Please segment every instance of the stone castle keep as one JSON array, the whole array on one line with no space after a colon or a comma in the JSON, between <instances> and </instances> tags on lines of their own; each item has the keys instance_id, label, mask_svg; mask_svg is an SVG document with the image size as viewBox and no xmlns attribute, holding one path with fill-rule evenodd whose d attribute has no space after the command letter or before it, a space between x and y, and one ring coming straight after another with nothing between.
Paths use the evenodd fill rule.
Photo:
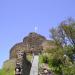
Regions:
<instances>
[{"instance_id":1,"label":"stone castle keep","mask_svg":"<svg viewBox=\"0 0 75 75\"><path fill-rule=\"evenodd\" d=\"M31 33L23 39L23 42L17 44L12 47L10 51L10 59L15 58L17 58L22 55L19 54L22 54L23 51L27 53L31 53L35 52L33 53L37 52L41 52L43 50L42 43L47 39L45 37L41 36L41 35L34 32Z\"/></svg>"},{"instance_id":2,"label":"stone castle keep","mask_svg":"<svg viewBox=\"0 0 75 75\"><path fill-rule=\"evenodd\" d=\"M31 59L30 62L26 56L31 55L29 56L33 56L33 54L36 55L39 53L39 54L45 52L46 50L54 48L55 45L53 44L51 40L48 40L43 36L34 32L29 33L26 37L24 37L22 42L15 44L10 50L10 52L9 59L4 62L3 67L4 68L5 68L9 73L11 69L15 70L17 62L19 65L20 63L20 67L23 68L23 72L21 73L26 73L24 72L29 73L31 66ZM29 70L28 68L29 66ZM29 75L28 73L27 75ZM24 55L25 54L27 55Z\"/></svg>"},{"instance_id":3,"label":"stone castle keep","mask_svg":"<svg viewBox=\"0 0 75 75\"><path fill-rule=\"evenodd\" d=\"M10 50L10 53L9 60L6 60L4 63L3 67L6 67L7 71L8 70L11 68L15 70L16 64L17 63L19 63L22 68L22 66L23 64L23 68L25 69L27 69L25 68L29 66L25 65L28 64L26 62L30 63L28 62L30 61L26 60L28 59L23 57L25 52L27 56L29 54L30 55L31 54L32 56L33 52L35 54L41 53L43 50L43 44L46 40L47 39L43 36L34 32L32 32L27 35L29 36L24 37L23 41L14 45ZM30 65L29 67L30 68ZM26 67L25 67L25 66L26 66Z\"/></svg>"}]
</instances>

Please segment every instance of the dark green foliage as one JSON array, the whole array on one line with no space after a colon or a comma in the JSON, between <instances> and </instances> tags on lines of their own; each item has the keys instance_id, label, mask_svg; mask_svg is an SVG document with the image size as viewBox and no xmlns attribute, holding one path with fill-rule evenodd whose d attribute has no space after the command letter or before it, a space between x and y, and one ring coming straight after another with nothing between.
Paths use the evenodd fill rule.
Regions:
<instances>
[{"instance_id":1,"label":"dark green foliage","mask_svg":"<svg viewBox=\"0 0 75 75\"><path fill-rule=\"evenodd\" d=\"M73 53L73 47L71 45L67 45L69 46L63 48L66 50L66 54L70 59L71 62L73 62L73 55L74 51Z\"/></svg>"},{"instance_id":2,"label":"dark green foliage","mask_svg":"<svg viewBox=\"0 0 75 75\"><path fill-rule=\"evenodd\" d=\"M52 66L55 67L60 67L58 66L62 65L62 63L61 59L56 59L55 57L52 61Z\"/></svg>"},{"instance_id":3,"label":"dark green foliage","mask_svg":"<svg viewBox=\"0 0 75 75\"><path fill-rule=\"evenodd\" d=\"M72 18L68 18L70 19L64 21L56 28L52 28L51 31L51 35L53 40L54 40L57 47L55 52L54 53L52 52L53 53L52 60L51 58L49 63L50 69L52 66L52 71L57 75L75 75L75 66L74 68L75 64L72 62L74 62L73 59L73 54L75 54L75 20L72 19Z\"/></svg>"},{"instance_id":4,"label":"dark green foliage","mask_svg":"<svg viewBox=\"0 0 75 75\"><path fill-rule=\"evenodd\" d=\"M42 61L43 63L47 63L48 65L48 57L46 55L42 55Z\"/></svg>"},{"instance_id":5,"label":"dark green foliage","mask_svg":"<svg viewBox=\"0 0 75 75\"><path fill-rule=\"evenodd\" d=\"M23 68L22 72L23 74L21 75L29 75L30 74L31 64L27 59L26 56L25 52L23 56L22 68Z\"/></svg>"}]
</instances>

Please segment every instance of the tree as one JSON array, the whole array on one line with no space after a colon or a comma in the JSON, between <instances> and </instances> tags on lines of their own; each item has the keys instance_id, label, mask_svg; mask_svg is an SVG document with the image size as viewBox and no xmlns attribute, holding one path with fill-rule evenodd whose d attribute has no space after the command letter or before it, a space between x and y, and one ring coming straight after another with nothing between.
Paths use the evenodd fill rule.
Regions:
<instances>
[{"instance_id":1,"label":"tree","mask_svg":"<svg viewBox=\"0 0 75 75\"><path fill-rule=\"evenodd\" d=\"M74 50L75 53L75 23L74 19L70 18L69 19L62 22L61 25L62 28L64 32L64 35L66 35L66 37L69 41L69 43L73 46Z\"/></svg>"},{"instance_id":2,"label":"tree","mask_svg":"<svg viewBox=\"0 0 75 75\"><path fill-rule=\"evenodd\" d=\"M58 46L56 47L59 47L63 48L63 46L65 42L65 36L63 30L61 26L60 26L56 28L53 28L50 30L51 34L51 38L56 42L54 43Z\"/></svg>"},{"instance_id":3,"label":"tree","mask_svg":"<svg viewBox=\"0 0 75 75\"><path fill-rule=\"evenodd\" d=\"M52 65L53 68L54 66L54 73L58 75L68 75L68 74L72 75L70 74L74 75L74 72L75 70L72 69L75 69L75 67L71 66L73 65L75 64L73 64L71 59L73 58L73 54L75 53L75 23L74 19L70 18L66 20L60 23L60 24L57 28L53 28L50 30L51 34L51 37L52 39L55 43L57 47L55 50L55 52L52 52L52 56L53 54L51 61L50 59L50 64L48 65Z\"/></svg>"}]
</instances>

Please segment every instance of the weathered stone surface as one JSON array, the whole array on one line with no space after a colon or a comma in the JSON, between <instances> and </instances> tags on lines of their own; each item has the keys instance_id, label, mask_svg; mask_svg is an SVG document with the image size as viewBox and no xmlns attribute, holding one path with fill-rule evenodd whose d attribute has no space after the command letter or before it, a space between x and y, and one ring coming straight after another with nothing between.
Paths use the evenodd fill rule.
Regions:
<instances>
[{"instance_id":1,"label":"weathered stone surface","mask_svg":"<svg viewBox=\"0 0 75 75\"><path fill-rule=\"evenodd\" d=\"M39 65L39 74L37 75L53 75L53 74L48 65L46 64L43 64Z\"/></svg>"},{"instance_id":2,"label":"weathered stone surface","mask_svg":"<svg viewBox=\"0 0 75 75\"><path fill-rule=\"evenodd\" d=\"M18 53L17 55L18 51L18 50L25 51L26 51L26 45L25 44L21 42L22 43L18 43L11 48L10 53L10 59L13 58L17 58L18 56L17 57Z\"/></svg>"},{"instance_id":3,"label":"weathered stone surface","mask_svg":"<svg viewBox=\"0 0 75 75\"><path fill-rule=\"evenodd\" d=\"M10 59L13 58L17 58L18 56L17 55L17 51L20 50L27 52L29 52L42 51L43 50L42 43L47 39L45 37L39 34L33 32L31 33L23 39L23 42L19 43L18 43L11 48L10 53Z\"/></svg>"},{"instance_id":4,"label":"weathered stone surface","mask_svg":"<svg viewBox=\"0 0 75 75\"><path fill-rule=\"evenodd\" d=\"M51 50L56 48L55 42L54 44L54 41L50 40L46 40L42 43L43 51L44 52L49 52L50 50L53 51Z\"/></svg>"}]
</instances>

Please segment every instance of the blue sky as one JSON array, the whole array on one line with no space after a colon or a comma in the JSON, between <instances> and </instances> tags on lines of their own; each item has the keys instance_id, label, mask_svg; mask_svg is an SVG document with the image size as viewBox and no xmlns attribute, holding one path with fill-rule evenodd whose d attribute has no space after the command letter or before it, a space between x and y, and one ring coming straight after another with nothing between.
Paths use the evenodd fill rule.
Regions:
<instances>
[{"instance_id":1,"label":"blue sky","mask_svg":"<svg viewBox=\"0 0 75 75\"><path fill-rule=\"evenodd\" d=\"M33 32L34 31L34 27L37 26L38 28L37 32L43 35L48 38L49 38L49 29L53 27L55 27L60 24L59 23L65 19L69 18L67 17L71 17L75 18L75 0L0 0L0 67L2 66L3 62L9 58L9 52L11 48L15 43L20 42L22 41L23 37L25 37L29 32Z\"/></svg>"}]
</instances>

